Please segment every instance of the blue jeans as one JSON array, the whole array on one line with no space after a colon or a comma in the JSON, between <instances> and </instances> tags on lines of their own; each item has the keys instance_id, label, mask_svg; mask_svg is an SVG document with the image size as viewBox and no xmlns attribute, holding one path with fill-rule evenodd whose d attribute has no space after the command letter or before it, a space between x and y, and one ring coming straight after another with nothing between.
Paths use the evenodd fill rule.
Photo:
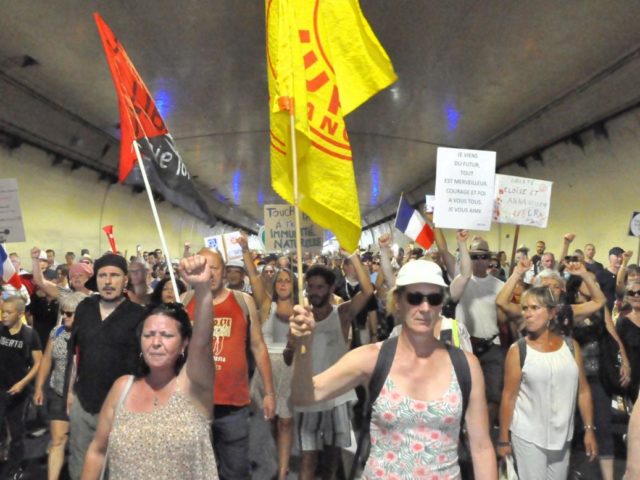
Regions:
<instances>
[{"instance_id":1,"label":"blue jeans","mask_svg":"<svg viewBox=\"0 0 640 480\"><path fill-rule=\"evenodd\" d=\"M213 434L213 444L216 457L220 480L247 480L251 478L249 452L249 406L241 407L236 407L216 405L214 409Z\"/></svg>"}]
</instances>

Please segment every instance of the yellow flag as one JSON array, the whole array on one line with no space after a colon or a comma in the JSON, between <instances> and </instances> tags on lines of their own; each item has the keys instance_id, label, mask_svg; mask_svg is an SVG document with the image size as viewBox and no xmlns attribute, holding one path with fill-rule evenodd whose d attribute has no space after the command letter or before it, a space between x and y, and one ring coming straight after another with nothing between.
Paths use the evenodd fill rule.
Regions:
<instances>
[{"instance_id":1,"label":"yellow flag","mask_svg":"<svg viewBox=\"0 0 640 480\"><path fill-rule=\"evenodd\" d=\"M269 79L271 164L272 186L279 195L290 203L294 204L292 153L289 115L293 110L295 118L300 208L318 225L333 232L342 246L351 251L356 248L361 234L361 219L350 144L343 117L396 79L390 60L366 21L356 0L266 0L267 48L267 66Z\"/></svg>"}]
</instances>

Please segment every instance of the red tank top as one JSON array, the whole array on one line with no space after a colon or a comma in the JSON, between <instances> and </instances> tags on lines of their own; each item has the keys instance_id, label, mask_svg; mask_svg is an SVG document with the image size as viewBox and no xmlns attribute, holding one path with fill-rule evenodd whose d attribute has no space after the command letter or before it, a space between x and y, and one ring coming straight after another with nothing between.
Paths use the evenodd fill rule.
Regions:
<instances>
[{"instance_id":1,"label":"red tank top","mask_svg":"<svg viewBox=\"0 0 640 480\"><path fill-rule=\"evenodd\" d=\"M214 393L214 405L220 405L244 406L250 404L248 366L246 353L248 328L248 324L242 309L230 290L227 299L213 307L214 314L213 353L216 370ZM193 319L196 304L191 300L186 308L191 319Z\"/></svg>"}]
</instances>

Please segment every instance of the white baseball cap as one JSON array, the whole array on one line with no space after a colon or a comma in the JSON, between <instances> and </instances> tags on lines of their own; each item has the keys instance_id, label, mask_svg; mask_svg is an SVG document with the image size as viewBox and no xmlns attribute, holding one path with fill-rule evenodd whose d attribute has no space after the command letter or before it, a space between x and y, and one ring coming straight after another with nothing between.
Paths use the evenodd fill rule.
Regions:
<instances>
[{"instance_id":1,"label":"white baseball cap","mask_svg":"<svg viewBox=\"0 0 640 480\"><path fill-rule=\"evenodd\" d=\"M447 285L444 281L440 267L435 262L419 259L410 261L404 265L401 268L397 275L396 282L396 286L403 286L421 283L427 283L447 288Z\"/></svg>"}]
</instances>

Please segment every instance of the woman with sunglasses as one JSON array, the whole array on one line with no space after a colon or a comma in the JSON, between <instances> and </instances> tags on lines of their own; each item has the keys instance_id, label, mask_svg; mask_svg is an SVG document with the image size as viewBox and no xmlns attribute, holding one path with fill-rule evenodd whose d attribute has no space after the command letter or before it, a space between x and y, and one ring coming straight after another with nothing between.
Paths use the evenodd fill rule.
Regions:
<instances>
[{"instance_id":1,"label":"woman with sunglasses","mask_svg":"<svg viewBox=\"0 0 640 480\"><path fill-rule=\"evenodd\" d=\"M212 312L211 273L203 256L197 255L180 260L180 272L183 280L194 288L195 313L193 327L185 310L178 304L164 304L151 310L138 329L141 352L138 375L120 377L113 385L101 409L95 436L86 454L82 475L83 480L97 480L108 462L110 480L129 478L144 479L168 478L183 479L217 479L218 475L211 441L212 397L215 371L212 354L213 318Z\"/></svg>"},{"instance_id":2,"label":"woman with sunglasses","mask_svg":"<svg viewBox=\"0 0 640 480\"><path fill-rule=\"evenodd\" d=\"M385 478L409 479L422 478L460 478L457 451L463 408L462 391L447 348L434 335L435 326L439 319L446 286L440 269L435 263L421 260L407 262L399 271L390 303L396 318L403 326L398 338L397 347L384 385L372 406L371 429L371 451L362 479ZM312 311L296 304L290 325L296 344L292 390L294 404L307 405L333 398L361 384L366 386L371 379L382 343L366 345L351 351L326 371L312 377L310 350L315 323ZM464 356L470 369L471 391L465 417L476 479L497 479L496 461L489 435L487 407L484 392L484 381L478 360L468 352Z\"/></svg>"},{"instance_id":3,"label":"woman with sunglasses","mask_svg":"<svg viewBox=\"0 0 640 480\"><path fill-rule=\"evenodd\" d=\"M625 347L631 369L631 379L628 389L629 395L633 401L637 400L640 386L640 280L635 280L627 284L625 294L625 301L631 306L631 311L625 315L620 316L616 324L616 329Z\"/></svg>"},{"instance_id":4,"label":"woman with sunglasses","mask_svg":"<svg viewBox=\"0 0 640 480\"><path fill-rule=\"evenodd\" d=\"M69 420L63 395L68 350L67 346L71 333L76 307L87 295L77 292L61 296L60 304L61 324L51 330L40 368L37 375L33 400L35 405L43 405L46 397L48 416L50 420L50 429L51 439L48 456L48 480L55 480L59 478L65 457L64 453L69 429ZM50 376L49 388L45 390L45 385Z\"/></svg>"},{"instance_id":5,"label":"woman with sunglasses","mask_svg":"<svg viewBox=\"0 0 640 480\"><path fill-rule=\"evenodd\" d=\"M575 340L558 335L553 328L558 307L557 299L548 287L533 287L522 294L521 303L527 337L512 345L505 359L504 386L500 407L500 428L496 451L501 458L514 453L520 478L527 480L541 478L563 480L567 478L576 403L576 397L584 428L584 447L590 462L597 458L597 444L594 431L592 398L583 365L580 349Z\"/></svg>"}]
</instances>

